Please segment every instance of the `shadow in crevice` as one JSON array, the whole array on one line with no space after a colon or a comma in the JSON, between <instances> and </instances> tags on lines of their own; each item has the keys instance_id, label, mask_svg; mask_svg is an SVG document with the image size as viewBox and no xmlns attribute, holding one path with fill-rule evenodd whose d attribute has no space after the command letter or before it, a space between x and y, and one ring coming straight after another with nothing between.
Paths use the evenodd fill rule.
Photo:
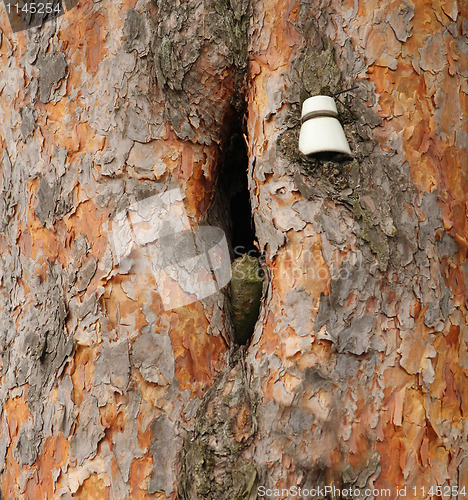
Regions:
<instances>
[{"instance_id":1,"label":"shadow in crevice","mask_svg":"<svg viewBox=\"0 0 468 500\"><path fill-rule=\"evenodd\" d=\"M222 193L226 200L228 213L230 224L230 240L234 259L241 256L246 253L253 255L258 256L258 251L255 245L256 238L252 215L252 211L249 194L247 173L248 169L248 156L246 144L242 134L240 131L233 134L226 149L225 154L220 188Z\"/></svg>"}]
</instances>

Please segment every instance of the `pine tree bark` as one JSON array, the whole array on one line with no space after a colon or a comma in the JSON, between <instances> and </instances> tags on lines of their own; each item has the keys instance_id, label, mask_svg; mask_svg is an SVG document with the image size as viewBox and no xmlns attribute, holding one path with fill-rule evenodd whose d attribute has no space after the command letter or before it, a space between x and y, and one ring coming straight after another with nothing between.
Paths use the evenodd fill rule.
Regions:
<instances>
[{"instance_id":1,"label":"pine tree bark","mask_svg":"<svg viewBox=\"0 0 468 500\"><path fill-rule=\"evenodd\" d=\"M250 178L257 232L272 277L262 319L248 352L252 384L263 397L257 410L256 461L266 473L265 484L272 487L331 485L358 489L389 488L396 497L396 487L407 487L407 498L424 498L431 486L467 487L466 431L466 290L467 109L466 88L466 8L453 3L324 2L310 4L263 2L254 3L253 33L250 39L249 131ZM301 93L339 92L357 85L343 100L342 117L349 113L345 127L354 152L353 163L319 162L301 169L299 160L294 160Z\"/></svg>"},{"instance_id":2,"label":"pine tree bark","mask_svg":"<svg viewBox=\"0 0 468 500\"><path fill-rule=\"evenodd\" d=\"M373 497L365 489L388 488L395 499L397 488L407 487L407 498L423 498L430 487L468 488L467 413L467 161L468 127L467 6L454 0L426 3L263 0L237 1L91 3L83 0L70 12L43 27L12 34L5 12L1 12L0 135L1 144L0 309L1 380L0 457L1 491L4 498L258 498L258 488L313 488L331 485L352 490L348 498ZM208 220L230 231L219 181L232 133L241 128L244 113L249 162L247 172L256 233L267 278L259 318L250 344L236 348L224 292L170 311L165 308L144 254L132 254L133 264L119 267L112 249L112 222L120 211L162 189L182 188L184 208L193 227ZM311 95L355 88L337 97L341 119L354 154L352 160L303 158L297 151L301 102Z\"/></svg>"}]
</instances>

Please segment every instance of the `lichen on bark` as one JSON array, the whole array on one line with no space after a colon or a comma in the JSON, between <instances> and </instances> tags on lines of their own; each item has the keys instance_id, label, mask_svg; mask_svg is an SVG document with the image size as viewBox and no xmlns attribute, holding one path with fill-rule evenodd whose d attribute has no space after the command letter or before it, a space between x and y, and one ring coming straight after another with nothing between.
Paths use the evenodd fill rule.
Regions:
<instances>
[{"instance_id":1,"label":"lichen on bark","mask_svg":"<svg viewBox=\"0 0 468 500\"><path fill-rule=\"evenodd\" d=\"M230 307L230 311L235 333L235 341L239 344L245 344L250 338L253 332L259 313L261 297L262 297L264 273L257 258L246 254L233 261L232 268L232 277L229 287Z\"/></svg>"},{"instance_id":2,"label":"lichen on bark","mask_svg":"<svg viewBox=\"0 0 468 500\"><path fill-rule=\"evenodd\" d=\"M244 358L245 348L241 348L236 351L232 351L229 364L206 394L196 416L195 429L187 435L183 446L180 491L182 498L189 500L196 498L213 500L232 499L253 500L257 498L257 488L261 480L261 472L257 466L249 448L257 429L256 418L256 397L249 387L249 377Z\"/></svg>"}]
</instances>

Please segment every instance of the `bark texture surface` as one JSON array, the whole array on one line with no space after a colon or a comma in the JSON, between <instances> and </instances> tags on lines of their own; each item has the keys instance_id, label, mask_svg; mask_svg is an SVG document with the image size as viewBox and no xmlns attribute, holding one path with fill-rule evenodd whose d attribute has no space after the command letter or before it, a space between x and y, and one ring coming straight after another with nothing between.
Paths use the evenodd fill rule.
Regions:
<instances>
[{"instance_id":1,"label":"bark texture surface","mask_svg":"<svg viewBox=\"0 0 468 500\"><path fill-rule=\"evenodd\" d=\"M407 485L410 499L414 486L467 485L466 423L467 413L467 266L467 127L466 6L452 2L316 2L312 4L285 2L255 2L250 41L249 131L250 178L257 233L272 275L269 292L247 357L253 386L263 396L257 410L258 429L254 454L259 467L267 471L266 484L273 487L306 486L335 483L343 486L392 488ZM356 157L348 162L317 161L307 164L294 157L302 93L337 92L357 84L358 88L342 99L341 114Z\"/></svg>"},{"instance_id":2,"label":"bark texture surface","mask_svg":"<svg viewBox=\"0 0 468 500\"><path fill-rule=\"evenodd\" d=\"M0 13L0 350L0 451L1 493L6 498L257 498L257 486L278 487L326 485L391 488L448 485L468 488L468 345L467 293L468 213L468 5L454 0L419 2L254 0L250 3L210 0L98 3L82 0L72 11L43 27L12 34L3 8ZM267 285L252 342L234 353L231 346L232 328L224 293L169 311L165 309L145 255L135 250L124 263L117 260L111 237L116 215L150 196L179 186L184 194L180 201L192 226L207 220L231 131L239 127L245 104L249 188L258 242L264 256ZM358 85L338 99L339 112L355 157L351 160L325 159L307 160L297 154L301 102L312 94L336 92Z\"/></svg>"},{"instance_id":3,"label":"bark texture surface","mask_svg":"<svg viewBox=\"0 0 468 500\"><path fill-rule=\"evenodd\" d=\"M230 332L224 325L224 295L220 294L172 311L165 311L144 255L135 250L125 264L118 261L112 247L112 222L117 214L153 194L178 186L184 194L184 208L192 225L204 220L212 199L217 165L232 117L239 106L238 94L245 80L246 58L245 5L200 1L144 3L136 8L135 2L96 4L85 0L65 16L39 29L12 34L2 9L0 98L2 163L1 175L0 296L0 335L2 355L0 456L1 486L4 498L163 498L176 496L179 468L177 463L186 430L193 428L193 419L203 396L225 364Z\"/></svg>"}]
</instances>

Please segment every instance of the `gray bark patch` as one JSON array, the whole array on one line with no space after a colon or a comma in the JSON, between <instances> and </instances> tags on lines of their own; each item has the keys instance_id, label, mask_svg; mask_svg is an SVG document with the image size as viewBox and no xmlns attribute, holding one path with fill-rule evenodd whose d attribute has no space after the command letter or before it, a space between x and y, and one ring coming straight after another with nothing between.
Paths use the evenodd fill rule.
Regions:
<instances>
[{"instance_id":1,"label":"gray bark patch","mask_svg":"<svg viewBox=\"0 0 468 500\"><path fill-rule=\"evenodd\" d=\"M60 81L65 77L67 66L65 56L63 53L54 53L43 56L42 54L38 57L37 64L40 72L39 77L39 81L40 101L46 103L50 101L53 90L57 87Z\"/></svg>"},{"instance_id":2,"label":"gray bark patch","mask_svg":"<svg viewBox=\"0 0 468 500\"><path fill-rule=\"evenodd\" d=\"M79 466L83 463L85 459L96 456L98 444L104 435L104 429L101 424L101 420L97 400L94 396L88 395L81 405L78 426L76 432L70 442L70 458L77 461Z\"/></svg>"},{"instance_id":3,"label":"gray bark patch","mask_svg":"<svg viewBox=\"0 0 468 500\"><path fill-rule=\"evenodd\" d=\"M178 444L174 434L174 424L170 421L166 415L162 415L154 421L151 426L154 438L150 448L150 452L153 456L153 471L149 483L148 490L151 495L158 491L165 491L167 497L173 492L175 475L174 466L176 460L178 449Z\"/></svg>"},{"instance_id":4,"label":"gray bark patch","mask_svg":"<svg viewBox=\"0 0 468 500\"><path fill-rule=\"evenodd\" d=\"M55 181L51 186L44 177L39 177L39 187L36 193L37 202L35 208L35 212L40 221L43 226L49 226L62 217L71 210L73 206L71 193L65 194L62 193L62 187L59 180Z\"/></svg>"},{"instance_id":5,"label":"gray bark patch","mask_svg":"<svg viewBox=\"0 0 468 500\"><path fill-rule=\"evenodd\" d=\"M123 391L127 388L129 377L130 362L128 348L128 341L125 339L114 342L104 339L103 343L95 364L96 367L94 381L95 386L102 384L108 384L118 390Z\"/></svg>"},{"instance_id":6,"label":"gray bark patch","mask_svg":"<svg viewBox=\"0 0 468 500\"><path fill-rule=\"evenodd\" d=\"M7 419L4 413L1 423L1 427L0 450L0 474L5 468L5 460L9 445L10 445L10 439Z\"/></svg>"},{"instance_id":7,"label":"gray bark patch","mask_svg":"<svg viewBox=\"0 0 468 500\"><path fill-rule=\"evenodd\" d=\"M51 222L55 211L55 205L59 195L59 185L55 183L52 187L44 178L40 178L39 183L39 188L36 194L37 198L37 203L35 208L35 212L40 221L43 226L48 222Z\"/></svg>"},{"instance_id":8,"label":"gray bark patch","mask_svg":"<svg viewBox=\"0 0 468 500\"><path fill-rule=\"evenodd\" d=\"M42 283L38 278L27 300L23 302L21 312L16 318L15 324L10 323L10 330L1 338L2 350L8 349L9 355L3 358L3 370L4 374L2 389L6 391L29 383L27 402L32 419L21 429L15 452L21 464L32 464L35 460L47 432L44 432L45 407L49 394L74 350L74 338L66 333L65 322L67 314L62 288L62 278L55 267L48 266L46 278ZM28 276L34 276L34 264L26 261L23 267ZM18 262L8 273L24 271ZM5 317L5 313L2 313L2 321Z\"/></svg>"},{"instance_id":9,"label":"gray bark patch","mask_svg":"<svg viewBox=\"0 0 468 500\"><path fill-rule=\"evenodd\" d=\"M14 451L15 458L21 466L28 465L32 465L35 461L39 450L40 442L40 436L38 436L39 429L35 429L31 418L27 423L22 425L18 434L18 438L16 447Z\"/></svg>"},{"instance_id":10,"label":"gray bark patch","mask_svg":"<svg viewBox=\"0 0 468 500\"><path fill-rule=\"evenodd\" d=\"M36 124L34 108L28 106L24 107L26 108L21 109L21 131L24 142L31 136L35 128Z\"/></svg>"},{"instance_id":11,"label":"gray bark patch","mask_svg":"<svg viewBox=\"0 0 468 500\"><path fill-rule=\"evenodd\" d=\"M138 368L144 379L150 382L162 385L170 384L174 378L175 366L174 354L170 338L167 334L161 333L154 333L145 328L141 335L133 342L131 360L132 358L132 365Z\"/></svg>"}]
</instances>

